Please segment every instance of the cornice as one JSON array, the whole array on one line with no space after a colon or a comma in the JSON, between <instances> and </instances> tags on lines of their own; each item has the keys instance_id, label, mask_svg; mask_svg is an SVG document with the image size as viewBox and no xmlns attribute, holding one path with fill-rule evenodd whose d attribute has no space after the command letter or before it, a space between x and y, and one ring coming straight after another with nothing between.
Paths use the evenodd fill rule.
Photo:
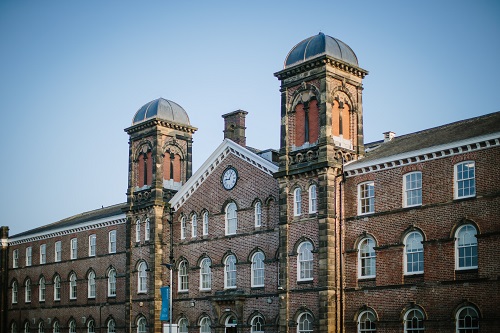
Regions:
<instances>
[{"instance_id":1,"label":"cornice","mask_svg":"<svg viewBox=\"0 0 500 333\"><path fill-rule=\"evenodd\" d=\"M192 134L197 130L197 128L185 124L177 123L156 118L150 119L131 126L123 130L129 135L151 127L160 126L177 130L185 132Z\"/></svg>"}]
</instances>

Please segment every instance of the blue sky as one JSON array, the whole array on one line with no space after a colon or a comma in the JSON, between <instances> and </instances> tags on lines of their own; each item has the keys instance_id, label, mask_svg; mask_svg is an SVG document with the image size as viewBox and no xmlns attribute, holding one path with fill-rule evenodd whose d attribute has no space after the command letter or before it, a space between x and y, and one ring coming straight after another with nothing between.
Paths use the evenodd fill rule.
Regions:
<instances>
[{"instance_id":1,"label":"blue sky","mask_svg":"<svg viewBox=\"0 0 500 333\"><path fill-rule=\"evenodd\" d=\"M298 42L321 31L346 43L356 52L361 67L370 72L364 81L364 133L366 142L382 139L382 132L391 130L400 135L500 110L500 2L496 1L292 1L43 1L1 0L0 5L0 110L2 117L0 133L2 156L0 166L2 225L9 225L11 235L86 211L126 201L128 150L128 138L123 129L130 126L133 115L144 104L160 96L172 100L185 107L193 125L200 128L194 137L193 161L195 170L223 140L223 114L238 109L247 110L247 145L259 148L279 148L280 105L279 82L272 74L281 69L288 51Z\"/></svg>"}]
</instances>

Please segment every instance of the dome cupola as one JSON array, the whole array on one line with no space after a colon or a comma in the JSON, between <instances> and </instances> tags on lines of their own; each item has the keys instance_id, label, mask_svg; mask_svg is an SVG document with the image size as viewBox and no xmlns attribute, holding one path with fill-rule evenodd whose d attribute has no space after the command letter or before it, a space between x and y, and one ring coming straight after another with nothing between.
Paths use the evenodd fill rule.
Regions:
<instances>
[{"instance_id":1,"label":"dome cupola","mask_svg":"<svg viewBox=\"0 0 500 333\"><path fill-rule=\"evenodd\" d=\"M163 98L159 98L146 104L139 109L136 113L133 118L132 125L137 124L146 120L155 118L171 122L190 126L189 118L187 113L181 106L174 102Z\"/></svg>"}]
</instances>

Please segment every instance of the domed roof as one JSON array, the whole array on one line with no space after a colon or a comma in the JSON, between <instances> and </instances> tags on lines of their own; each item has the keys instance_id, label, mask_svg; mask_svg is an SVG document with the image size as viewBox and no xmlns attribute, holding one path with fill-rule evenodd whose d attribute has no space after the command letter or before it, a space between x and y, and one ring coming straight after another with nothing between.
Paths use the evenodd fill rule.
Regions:
<instances>
[{"instance_id":1,"label":"domed roof","mask_svg":"<svg viewBox=\"0 0 500 333\"><path fill-rule=\"evenodd\" d=\"M189 117L188 117L187 113L181 106L174 102L163 98L159 98L146 104L139 109L134 116L132 124L136 124L149 119L156 118L168 121L186 125L190 125Z\"/></svg>"},{"instance_id":2,"label":"domed roof","mask_svg":"<svg viewBox=\"0 0 500 333\"><path fill-rule=\"evenodd\" d=\"M288 54L285 60L284 68L292 66L313 58L321 56L326 54L332 57L343 61L354 66L358 67L358 61L356 56L352 49L345 43L335 38L326 35L320 32L319 34L306 39L297 44Z\"/></svg>"}]
</instances>

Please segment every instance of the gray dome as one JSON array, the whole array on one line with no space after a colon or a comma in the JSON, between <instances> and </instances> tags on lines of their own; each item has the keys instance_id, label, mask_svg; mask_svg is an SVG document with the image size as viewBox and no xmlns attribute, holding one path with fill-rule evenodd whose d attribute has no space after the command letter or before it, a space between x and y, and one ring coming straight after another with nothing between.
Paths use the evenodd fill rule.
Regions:
<instances>
[{"instance_id":1,"label":"gray dome","mask_svg":"<svg viewBox=\"0 0 500 333\"><path fill-rule=\"evenodd\" d=\"M358 61L356 56L352 49L348 45L337 39L326 35L320 32L319 34L306 39L297 44L288 54L285 60L284 68L293 66L310 59L324 55L328 55L332 57L343 61L354 66L358 67Z\"/></svg>"},{"instance_id":2,"label":"gray dome","mask_svg":"<svg viewBox=\"0 0 500 333\"><path fill-rule=\"evenodd\" d=\"M155 118L177 123L186 125L190 125L189 117L186 112L181 106L176 103L169 100L163 98L159 98L148 103L143 106L138 110L134 116L132 124L136 124L149 119Z\"/></svg>"}]
</instances>

